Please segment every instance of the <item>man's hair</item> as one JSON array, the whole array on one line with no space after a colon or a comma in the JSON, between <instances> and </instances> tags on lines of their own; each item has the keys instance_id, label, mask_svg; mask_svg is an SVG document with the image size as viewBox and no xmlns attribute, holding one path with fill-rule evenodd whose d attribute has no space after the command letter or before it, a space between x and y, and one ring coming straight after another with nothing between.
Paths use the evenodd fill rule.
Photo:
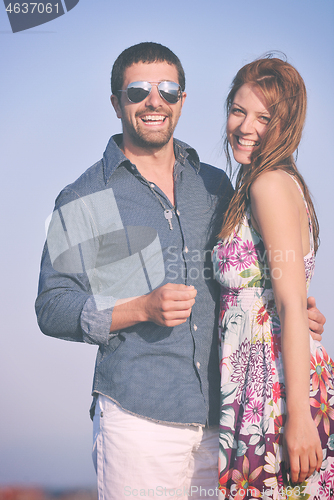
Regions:
<instances>
[{"instance_id":1,"label":"man's hair","mask_svg":"<svg viewBox=\"0 0 334 500\"><path fill-rule=\"evenodd\" d=\"M165 62L176 67L178 74L179 83L183 92L185 89L185 75L184 70L178 57L168 48L160 44L152 42L142 42L125 49L118 57L114 63L111 75L111 90L114 95L118 96L118 91L122 89L124 81L124 76L125 70L133 64L142 62L143 63Z\"/></svg>"}]
</instances>

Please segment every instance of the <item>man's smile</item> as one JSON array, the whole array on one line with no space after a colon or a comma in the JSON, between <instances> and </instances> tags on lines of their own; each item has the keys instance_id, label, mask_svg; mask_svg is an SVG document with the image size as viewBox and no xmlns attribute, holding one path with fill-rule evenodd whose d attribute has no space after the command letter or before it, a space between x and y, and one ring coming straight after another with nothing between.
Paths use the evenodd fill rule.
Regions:
<instances>
[{"instance_id":1,"label":"man's smile","mask_svg":"<svg viewBox=\"0 0 334 500\"><path fill-rule=\"evenodd\" d=\"M151 124L156 125L161 124L165 121L167 117L166 115L158 114L146 114L148 115L143 115L139 117L145 124Z\"/></svg>"}]
</instances>

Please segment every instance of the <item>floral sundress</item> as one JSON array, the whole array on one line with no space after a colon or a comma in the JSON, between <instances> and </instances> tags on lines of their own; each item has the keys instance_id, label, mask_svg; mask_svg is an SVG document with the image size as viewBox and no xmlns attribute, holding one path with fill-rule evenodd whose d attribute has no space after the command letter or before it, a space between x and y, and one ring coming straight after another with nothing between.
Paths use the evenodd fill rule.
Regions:
<instances>
[{"instance_id":1,"label":"floral sundress","mask_svg":"<svg viewBox=\"0 0 334 500\"><path fill-rule=\"evenodd\" d=\"M310 337L311 355L310 378L310 400L311 412L318 429L323 449L323 460L320 473L316 472L302 484L294 485L289 481L282 460L282 443L286 409L284 378L281 348L280 321L277 313L265 249L261 237L252 226L249 208L241 225L230 239L219 242L214 248L212 257L215 276L221 286L221 298L219 323L221 386L220 439L219 464L219 498L234 500L262 498L267 499L296 499L325 500L334 499L334 364L321 344ZM308 212L310 232L310 253L304 257L307 289L313 274L315 261L312 228ZM299 184L295 181L300 192Z\"/></svg>"}]
</instances>

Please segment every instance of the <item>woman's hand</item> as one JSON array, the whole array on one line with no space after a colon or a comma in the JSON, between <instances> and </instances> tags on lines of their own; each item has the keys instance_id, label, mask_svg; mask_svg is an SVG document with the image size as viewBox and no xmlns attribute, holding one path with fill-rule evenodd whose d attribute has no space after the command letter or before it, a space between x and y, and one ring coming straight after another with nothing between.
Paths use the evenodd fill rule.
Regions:
<instances>
[{"instance_id":1,"label":"woman's hand","mask_svg":"<svg viewBox=\"0 0 334 500\"><path fill-rule=\"evenodd\" d=\"M321 444L317 428L312 418L310 411L305 412L294 416L288 415L284 429L283 446L283 458L286 464L287 470L290 470L290 478L293 483L301 483L307 478L311 476L315 470L319 471L320 469L323 457Z\"/></svg>"}]
</instances>

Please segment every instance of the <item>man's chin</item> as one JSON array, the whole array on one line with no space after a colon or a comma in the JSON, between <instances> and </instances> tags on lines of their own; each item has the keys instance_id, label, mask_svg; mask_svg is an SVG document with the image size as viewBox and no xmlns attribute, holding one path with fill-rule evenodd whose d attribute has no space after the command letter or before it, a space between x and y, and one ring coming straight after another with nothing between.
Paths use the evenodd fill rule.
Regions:
<instances>
[{"instance_id":1,"label":"man's chin","mask_svg":"<svg viewBox=\"0 0 334 500\"><path fill-rule=\"evenodd\" d=\"M164 133L149 134L145 135L138 135L134 138L133 138L136 145L142 148L153 149L159 149L163 147L168 144L171 139L173 135L173 131L169 131Z\"/></svg>"}]
</instances>

